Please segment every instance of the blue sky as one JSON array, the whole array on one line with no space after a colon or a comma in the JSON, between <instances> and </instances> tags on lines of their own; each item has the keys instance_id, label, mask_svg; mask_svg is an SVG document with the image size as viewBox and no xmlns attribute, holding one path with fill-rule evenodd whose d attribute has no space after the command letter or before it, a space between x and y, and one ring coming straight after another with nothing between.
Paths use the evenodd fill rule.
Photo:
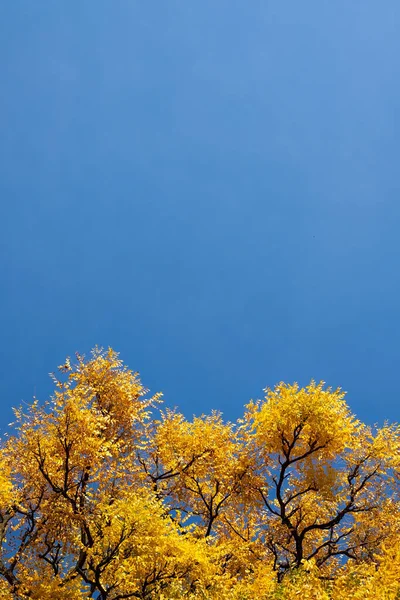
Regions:
<instances>
[{"instance_id":1,"label":"blue sky","mask_svg":"<svg viewBox=\"0 0 400 600\"><path fill-rule=\"evenodd\" d=\"M312 378L346 389L351 408L368 423L398 420L399 385L400 207L399 154L400 134L400 5L397 0L375 1L240 2L205 0L201 2L69 1L4 2L0 27L1 88L0 99L0 230L1 428L11 419L11 407L36 395L44 400L52 390L47 373L76 351L87 353L95 344L114 347L130 367L141 372L143 383L154 391L163 390L168 405L177 405L189 416L218 408L230 419L238 418L244 404L281 380L306 384Z\"/></svg>"}]
</instances>

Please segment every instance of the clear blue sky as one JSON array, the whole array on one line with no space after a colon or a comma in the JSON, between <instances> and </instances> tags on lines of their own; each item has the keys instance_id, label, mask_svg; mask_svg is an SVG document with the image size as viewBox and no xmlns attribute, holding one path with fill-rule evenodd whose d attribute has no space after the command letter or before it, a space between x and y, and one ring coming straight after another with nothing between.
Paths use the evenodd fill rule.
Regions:
<instances>
[{"instance_id":1,"label":"clear blue sky","mask_svg":"<svg viewBox=\"0 0 400 600\"><path fill-rule=\"evenodd\" d=\"M0 224L1 428L11 419L11 407L36 395L43 400L52 390L47 373L76 351L87 352L96 344L114 347L153 391L163 390L168 405L178 405L188 416L218 408L231 420L239 416L244 403L280 381L307 383L311 377L348 390L350 407L367 422L399 419L400 178L400 3L396 0L252 2L224 0L150 2L73 0L67 2L14 0L3 3L0 27L1 90L0 95Z\"/></svg>"}]
</instances>

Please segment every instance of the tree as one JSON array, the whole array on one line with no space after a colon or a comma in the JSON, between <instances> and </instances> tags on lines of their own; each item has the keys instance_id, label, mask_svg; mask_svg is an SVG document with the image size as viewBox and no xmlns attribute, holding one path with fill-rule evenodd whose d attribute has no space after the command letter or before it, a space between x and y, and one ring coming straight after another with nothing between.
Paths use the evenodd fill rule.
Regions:
<instances>
[{"instance_id":1,"label":"tree","mask_svg":"<svg viewBox=\"0 0 400 600\"><path fill-rule=\"evenodd\" d=\"M16 410L15 431L3 440L0 456L0 598L69 600L91 598L101 600L173 598L242 600L251 598L288 599L299 593L304 598L356 598L361 586L365 598L399 598L400 588L397 574L400 570L399 427L387 424L379 429L365 426L350 413L342 392L313 382L307 387L281 384L266 392L265 400L250 403L238 423L226 423L218 412L188 420L176 411L160 410L160 394L149 398L137 375L124 367L115 352L95 349L88 361L79 355L74 365L67 359L56 378L54 396L42 405L35 399L26 411Z\"/></svg>"}]
</instances>

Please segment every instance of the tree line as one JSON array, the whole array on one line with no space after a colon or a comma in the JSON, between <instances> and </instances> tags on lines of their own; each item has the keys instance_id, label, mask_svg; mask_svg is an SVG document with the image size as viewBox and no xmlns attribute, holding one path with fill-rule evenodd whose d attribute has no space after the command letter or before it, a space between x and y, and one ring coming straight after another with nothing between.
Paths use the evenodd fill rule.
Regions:
<instances>
[{"instance_id":1,"label":"tree line","mask_svg":"<svg viewBox=\"0 0 400 600\"><path fill-rule=\"evenodd\" d=\"M177 411L163 407L160 393L150 397L137 375L124 366L116 351L96 349L88 359L78 355L74 364L68 358L54 377L54 395L42 404L35 399L28 407L15 410L16 420L0 448L0 597L5 599L70 600L93 598L98 600L153 599L290 600L295 597L324 600L375 599L400 599L400 511L399 492L400 428L396 425L370 427L356 419L348 407L343 392L312 381L307 387L282 383L265 391L265 399L247 404L238 422L226 422L218 411L189 420Z\"/></svg>"}]
</instances>

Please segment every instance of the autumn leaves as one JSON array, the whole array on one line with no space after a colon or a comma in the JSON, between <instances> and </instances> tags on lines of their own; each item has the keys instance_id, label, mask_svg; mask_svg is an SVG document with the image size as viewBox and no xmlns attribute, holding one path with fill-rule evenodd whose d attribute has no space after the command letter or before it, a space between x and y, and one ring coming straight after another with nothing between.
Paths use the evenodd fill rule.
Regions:
<instances>
[{"instance_id":1,"label":"autumn leaves","mask_svg":"<svg viewBox=\"0 0 400 600\"><path fill-rule=\"evenodd\" d=\"M386 598L394 600L399 589L394 573L400 567L398 475L399 469L399 429L391 425L375 431L354 419L341 392L313 382L306 388L282 384L266 392L265 400L249 404L238 424L226 423L218 412L188 420L176 411L160 410L160 395L148 398L138 376L124 367L115 352L95 350L89 361L79 356L74 366L68 360L60 369L53 398L45 404L34 403L25 414L16 410L17 430L2 443L0 480L1 598L75 599L88 598L115 600L125 598L264 599L300 597L343 600L356 595L361 582L367 598L377 598L388 581Z\"/></svg>"}]
</instances>

